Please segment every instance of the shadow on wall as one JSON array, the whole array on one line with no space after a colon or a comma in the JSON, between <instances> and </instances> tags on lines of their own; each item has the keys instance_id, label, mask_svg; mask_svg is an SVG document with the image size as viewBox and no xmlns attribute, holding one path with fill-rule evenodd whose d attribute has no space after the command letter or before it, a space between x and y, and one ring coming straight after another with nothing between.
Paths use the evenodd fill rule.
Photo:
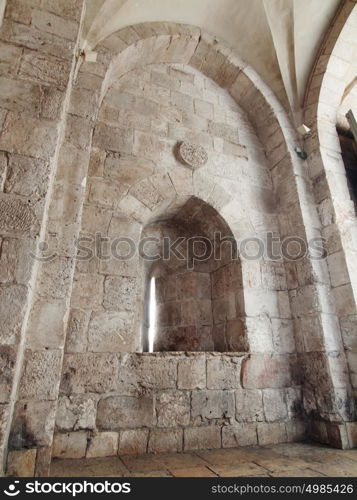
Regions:
<instances>
[{"instance_id":1,"label":"shadow on wall","mask_svg":"<svg viewBox=\"0 0 357 500\"><path fill-rule=\"evenodd\" d=\"M238 257L235 239L227 224L214 208L195 197L173 203L164 216L159 216L144 229L143 236L147 242L144 258L146 266L145 279L146 294L144 303L143 350L147 352L160 351L213 351L224 352L247 351L247 343L245 329L241 263ZM148 260L149 254L155 261Z\"/></svg>"}]
</instances>

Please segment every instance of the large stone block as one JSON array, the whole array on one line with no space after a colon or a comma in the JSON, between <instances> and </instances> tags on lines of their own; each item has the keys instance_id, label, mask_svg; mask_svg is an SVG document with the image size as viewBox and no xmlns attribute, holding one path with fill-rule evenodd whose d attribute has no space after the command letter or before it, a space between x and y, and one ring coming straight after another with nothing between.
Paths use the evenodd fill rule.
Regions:
<instances>
[{"instance_id":1,"label":"large stone block","mask_svg":"<svg viewBox=\"0 0 357 500\"><path fill-rule=\"evenodd\" d=\"M190 396L189 392L177 391L169 391L160 393L156 397L155 406L157 418L157 425L160 427L175 427L188 425L190 421Z\"/></svg>"},{"instance_id":2,"label":"large stone block","mask_svg":"<svg viewBox=\"0 0 357 500\"><path fill-rule=\"evenodd\" d=\"M104 293L103 306L107 309L131 311L135 309L137 288L136 278L123 276L119 277L107 277L104 283Z\"/></svg>"},{"instance_id":3,"label":"large stone block","mask_svg":"<svg viewBox=\"0 0 357 500\"><path fill-rule=\"evenodd\" d=\"M2 25L1 39L17 45L23 46L41 53L48 54L64 59L71 59L73 56L74 43L73 42L44 31L41 31L35 27L13 22L9 19L5 19Z\"/></svg>"},{"instance_id":4,"label":"large stone block","mask_svg":"<svg viewBox=\"0 0 357 500\"><path fill-rule=\"evenodd\" d=\"M68 115L66 125L65 137L67 142L82 150L87 150L89 147L91 135L92 128L93 126L90 121L84 118L72 115Z\"/></svg>"},{"instance_id":5,"label":"large stone block","mask_svg":"<svg viewBox=\"0 0 357 500\"><path fill-rule=\"evenodd\" d=\"M62 17L56 15L44 10L39 10L35 9L32 13L32 24L38 29L45 32L70 40L75 40L78 30L78 23Z\"/></svg>"},{"instance_id":6,"label":"large stone block","mask_svg":"<svg viewBox=\"0 0 357 500\"><path fill-rule=\"evenodd\" d=\"M60 88L64 89L68 81L70 70L70 66L69 61L49 56L48 54L41 54L30 51L26 51L22 58L19 74L23 78L50 85L55 85Z\"/></svg>"},{"instance_id":7,"label":"large stone block","mask_svg":"<svg viewBox=\"0 0 357 500\"><path fill-rule=\"evenodd\" d=\"M258 423L258 429L257 427L258 437L258 444L261 446L272 444L277 444L286 442L288 441L285 423L280 423Z\"/></svg>"},{"instance_id":8,"label":"large stone block","mask_svg":"<svg viewBox=\"0 0 357 500\"><path fill-rule=\"evenodd\" d=\"M29 448L33 448L45 446L51 446L55 421L56 407L56 402L52 401L40 401L31 400L24 402L16 402L9 442L10 448L14 449Z\"/></svg>"},{"instance_id":9,"label":"large stone block","mask_svg":"<svg viewBox=\"0 0 357 500\"><path fill-rule=\"evenodd\" d=\"M257 425L252 423L253 424L237 424L226 426L222 428L222 448L232 448L244 446L253 446L257 445Z\"/></svg>"},{"instance_id":10,"label":"large stone block","mask_svg":"<svg viewBox=\"0 0 357 500\"><path fill-rule=\"evenodd\" d=\"M255 354L244 360L242 364L242 384L243 388L251 389L262 388L276 388L289 387L291 384L291 374L290 361L288 356L278 355Z\"/></svg>"},{"instance_id":11,"label":"large stone block","mask_svg":"<svg viewBox=\"0 0 357 500\"><path fill-rule=\"evenodd\" d=\"M10 451L8 455L7 462L7 475L10 477L34 477L35 470L36 456L36 449L27 449L29 450Z\"/></svg>"},{"instance_id":12,"label":"large stone block","mask_svg":"<svg viewBox=\"0 0 357 500\"><path fill-rule=\"evenodd\" d=\"M71 397L63 396L59 398L56 416L56 428L61 431L91 430L95 428L97 397L96 395L72 395Z\"/></svg>"},{"instance_id":13,"label":"large stone block","mask_svg":"<svg viewBox=\"0 0 357 500\"><path fill-rule=\"evenodd\" d=\"M186 451L204 449L214 449L221 448L221 428L218 426L210 426L206 427L196 427L184 429L184 450Z\"/></svg>"},{"instance_id":14,"label":"large stone block","mask_svg":"<svg viewBox=\"0 0 357 500\"><path fill-rule=\"evenodd\" d=\"M87 445L87 440L88 436L87 432L70 432L72 433L59 434L55 434L53 442L52 455L53 458L68 458L72 459L77 458L84 458L86 453Z\"/></svg>"},{"instance_id":15,"label":"large stone block","mask_svg":"<svg viewBox=\"0 0 357 500\"><path fill-rule=\"evenodd\" d=\"M0 323L0 340L1 344L14 344L18 338L21 328L24 311L26 303L27 290L25 286L15 285L10 286L0 286L0 315L2 319Z\"/></svg>"},{"instance_id":16,"label":"large stone block","mask_svg":"<svg viewBox=\"0 0 357 500\"><path fill-rule=\"evenodd\" d=\"M87 448L86 457L89 458L104 457L113 456L117 455L118 449L119 434L116 432L100 432L94 434L89 441L88 450Z\"/></svg>"},{"instance_id":17,"label":"large stone block","mask_svg":"<svg viewBox=\"0 0 357 500\"><path fill-rule=\"evenodd\" d=\"M119 370L119 390L123 390L127 394L133 394L139 390L153 390L176 389L177 375L177 358L172 356L162 353L157 355L143 354L133 354L122 357L121 364Z\"/></svg>"},{"instance_id":18,"label":"large stone block","mask_svg":"<svg viewBox=\"0 0 357 500\"><path fill-rule=\"evenodd\" d=\"M183 359L178 360L178 376L177 387L180 389L204 389L206 386L206 358L204 354L196 354Z\"/></svg>"},{"instance_id":19,"label":"large stone block","mask_svg":"<svg viewBox=\"0 0 357 500\"><path fill-rule=\"evenodd\" d=\"M16 360L17 350L16 346L10 346L2 345L0 348L0 371L1 375L0 384L0 403L5 403L9 401L12 388L12 384L14 375L14 369Z\"/></svg>"},{"instance_id":20,"label":"large stone block","mask_svg":"<svg viewBox=\"0 0 357 500\"><path fill-rule=\"evenodd\" d=\"M60 374L62 355L61 350L51 350L33 351L28 349L25 353L24 366L23 374L21 378L19 390L19 398L22 399L55 400L57 397L57 393L60 380Z\"/></svg>"},{"instance_id":21,"label":"large stone block","mask_svg":"<svg viewBox=\"0 0 357 500\"><path fill-rule=\"evenodd\" d=\"M95 128L93 140L93 146L103 150L113 151L131 154L133 145L133 131L129 129L111 127L103 123L98 122Z\"/></svg>"},{"instance_id":22,"label":"large stone block","mask_svg":"<svg viewBox=\"0 0 357 500\"><path fill-rule=\"evenodd\" d=\"M118 312L112 311L93 313L89 324L88 333L88 350L95 352L133 352L136 348L136 341L133 330L134 325L132 312L122 311Z\"/></svg>"},{"instance_id":23,"label":"large stone block","mask_svg":"<svg viewBox=\"0 0 357 500\"><path fill-rule=\"evenodd\" d=\"M284 390L274 389L264 389L263 392L263 400L265 417L267 422L273 422L277 421L286 420L288 415L287 410L286 399L286 395Z\"/></svg>"},{"instance_id":24,"label":"large stone block","mask_svg":"<svg viewBox=\"0 0 357 500\"><path fill-rule=\"evenodd\" d=\"M107 156L104 167L104 176L111 179L114 179L124 184L131 185L140 180L151 175L154 170L154 163L150 160L143 158L138 163L137 157L129 155L121 154L119 158L111 156Z\"/></svg>"},{"instance_id":25,"label":"large stone block","mask_svg":"<svg viewBox=\"0 0 357 500\"><path fill-rule=\"evenodd\" d=\"M4 76L15 76L18 69L18 65L20 61L23 48L8 44L0 43L0 56L1 54L0 61L1 59L0 66L0 74ZM18 61L18 63L14 65L14 61Z\"/></svg>"},{"instance_id":26,"label":"large stone block","mask_svg":"<svg viewBox=\"0 0 357 500\"><path fill-rule=\"evenodd\" d=\"M13 78L8 78L1 76L0 79L0 83L2 90L0 101L1 107L13 111L21 112L24 116L33 117L37 117L39 113L41 104L41 98L42 98L40 86L25 81L17 80Z\"/></svg>"},{"instance_id":27,"label":"large stone block","mask_svg":"<svg viewBox=\"0 0 357 500\"><path fill-rule=\"evenodd\" d=\"M28 325L28 333L26 341L27 347L34 350L44 348L61 348L64 346L65 336L65 328L64 321L66 314L67 306L64 300L55 300L51 301L43 300L38 300L33 305L30 314Z\"/></svg>"},{"instance_id":28,"label":"large stone block","mask_svg":"<svg viewBox=\"0 0 357 500\"><path fill-rule=\"evenodd\" d=\"M241 388L240 377L242 357L220 356L207 359L207 389L234 389Z\"/></svg>"},{"instance_id":29,"label":"large stone block","mask_svg":"<svg viewBox=\"0 0 357 500\"><path fill-rule=\"evenodd\" d=\"M183 443L183 429L156 429L150 431L150 434L148 444L148 453L166 453L170 452L175 453L182 451Z\"/></svg>"},{"instance_id":30,"label":"large stone block","mask_svg":"<svg viewBox=\"0 0 357 500\"><path fill-rule=\"evenodd\" d=\"M202 421L216 419L230 418L234 416L234 395L233 391L206 390L206 391L192 391L191 408L191 415L194 420L199 417Z\"/></svg>"},{"instance_id":31,"label":"large stone block","mask_svg":"<svg viewBox=\"0 0 357 500\"><path fill-rule=\"evenodd\" d=\"M8 113L0 139L0 149L8 152L31 156L37 158L48 159L54 154L55 144L57 137L57 130L52 121L35 119L34 118L23 120L22 115L17 113Z\"/></svg>"},{"instance_id":32,"label":"large stone block","mask_svg":"<svg viewBox=\"0 0 357 500\"><path fill-rule=\"evenodd\" d=\"M72 277L73 262L72 258L58 257L46 262L42 262L39 273L38 295L46 299L50 298L55 299L63 299L69 294Z\"/></svg>"},{"instance_id":33,"label":"large stone block","mask_svg":"<svg viewBox=\"0 0 357 500\"><path fill-rule=\"evenodd\" d=\"M81 13L81 9L82 5L78 0L44 0L41 2L42 8L59 16L66 18L68 18L79 21Z\"/></svg>"},{"instance_id":34,"label":"large stone block","mask_svg":"<svg viewBox=\"0 0 357 500\"><path fill-rule=\"evenodd\" d=\"M117 390L118 357L114 354L108 353L82 353L80 354L71 354L65 355L64 359L62 372L61 391L66 394L81 394L89 392L98 393L103 393Z\"/></svg>"},{"instance_id":35,"label":"large stone block","mask_svg":"<svg viewBox=\"0 0 357 500\"><path fill-rule=\"evenodd\" d=\"M117 207L120 201L126 194L128 190L128 187L117 182L112 180L104 180L100 179L92 178L90 184L89 194L88 201L93 204L97 204L108 207L115 208Z\"/></svg>"},{"instance_id":36,"label":"large stone block","mask_svg":"<svg viewBox=\"0 0 357 500\"><path fill-rule=\"evenodd\" d=\"M111 396L100 400L98 404L97 415L97 428L103 430L117 430L122 428L139 427L151 427L155 425L156 419L154 409L153 398L149 396L138 397L116 396Z\"/></svg>"},{"instance_id":37,"label":"large stone block","mask_svg":"<svg viewBox=\"0 0 357 500\"><path fill-rule=\"evenodd\" d=\"M259 390L249 390L243 389L235 392L236 410L236 420L239 422L249 422L264 421L263 403L262 396L262 392Z\"/></svg>"},{"instance_id":38,"label":"large stone block","mask_svg":"<svg viewBox=\"0 0 357 500\"><path fill-rule=\"evenodd\" d=\"M69 318L68 323L66 340L66 344L65 348L67 353L85 352L87 348L87 334L91 311L83 311L79 309L71 309Z\"/></svg>"},{"instance_id":39,"label":"large stone block","mask_svg":"<svg viewBox=\"0 0 357 500\"><path fill-rule=\"evenodd\" d=\"M0 264L0 282L6 283L7 282L14 282L25 285L29 282L32 266L34 262L30 255L34 252L35 240L31 238L23 238L19 239L7 238L2 241Z\"/></svg>"},{"instance_id":40,"label":"large stone block","mask_svg":"<svg viewBox=\"0 0 357 500\"><path fill-rule=\"evenodd\" d=\"M98 274L80 273L76 273L73 280L72 299L71 303L74 308L83 309L97 309L101 306L103 299L103 287L104 277Z\"/></svg>"},{"instance_id":41,"label":"large stone block","mask_svg":"<svg viewBox=\"0 0 357 500\"><path fill-rule=\"evenodd\" d=\"M120 432L119 449L118 451L119 455L138 455L146 453L147 449L149 430L147 429L133 429L131 430L124 430Z\"/></svg>"},{"instance_id":42,"label":"large stone block","mask_svg":"<svg viewBox=\"0 0 357 500\"><path fill-rule=\"evenodd\" d=\"M39 222L36 215L29 205L24 202L23 199L7 194L2 194L0 197L0 231L3 233L9 233L9 236L20 235L24 233L29 233L33 235L37 235L40 228Z\"/></svg>"}]
</instances>

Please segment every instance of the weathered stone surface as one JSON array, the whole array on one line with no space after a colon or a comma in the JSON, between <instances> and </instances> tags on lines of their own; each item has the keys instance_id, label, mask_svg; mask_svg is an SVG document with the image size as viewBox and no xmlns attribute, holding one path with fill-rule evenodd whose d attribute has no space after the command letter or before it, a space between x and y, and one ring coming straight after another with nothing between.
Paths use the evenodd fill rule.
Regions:
<instances>
[{"instance_id":1,"label":"weathered stone surface","mask_svg":"<svg viewBox=\"0 0 357 500\"><path fill-rule=\"evenodd\" d=\"M2 345L0 348L0 371L1 375L0 384L0 403L4 403L8 402L10 397L12 386L12 382L14 374L14 370L16 359L17 350L15 346L10 346Z\"/></svg>"},{"instance_id":2,"label":"weathered stone surface","mask_svg":"<svg viewBox=\"0 0 357 500\"><path fill-rule=\"evenodd\" d=\"M118 358L115 354L89 353L82 353L80 354L70 354L65 356L62 371L61 391L66 394L81 394L89 392L98 393L103 393L116 390L117 386Z\"/></svg>"},{"instance_id":3,"label":"weathered stone surface","mask_svg":"<svg viewBox=\"0 0 357 500\"><path fill-rule=\"evenodd\" d=\"M217 356L207 360L207 389L235 389L241 387L240 379L240 375L242 358L229 356L225 357L221 356Z\"/></svg>"},{"instance_id":4,"label":"weathered stone surface","mask_svg":"<svg viewBox=\"0 0 357 500\"><path fill-rule=\"evenodd\" d=\"M284 423L258 423L258 429L257 427L258 437L258 445L262 446L270 444L275 444L287 442L287 435L286 428Z\"/></svg>"},{"instance_id":5,"label":"weathered stone surface","mask_svg":"<svg viewBox=\"0 0 357 500\"><path fill-rule=\"evenodd\" d=\"M157 418L157 425L160 427L175 427L188 425L190 421L190 396L188 392L178 391L169 391L160 393L156 396L155 407Z\"/></svg>"},{"instance_id":6,"label":"weathered stone surface","mask_svg":"<svg viewBox=\"0 0 357 500\"><path fill-rule=\"evenodd\" d=\"M65 336L64 320L66 312L66 305L64 301L58 300L49 301L45 300L39 300L34 303L30 314L28 328L27 347L28 347L34 350L44 348L62 348L64 344Z\"/></svg>"},{"instance_id":7,"label":"weathered stone surface","mask_svg":"<svg viewBox=\"0 0 357 500\"><path fill-rule=\"evenodd\" d=\"M34 251L35 243L34 239L30 238L6 238L2 241L0 264L0 282L6 283L7 282L15 282L19 284L27 284L29 280L32 267L34 261L29 255Z\"/></svg>"},{"instance_id":8,"label":"weathered stone surface","mask_svg":"<svg viewBox=\"0 0 357 500\"><path fill-rule=\"evenodd\" d=\"M16 402L9 442L10 447L14 449L29 448L33 448L45 446L50 446L52 443L53 430L56 410L56 403L53 401L42 401L31 400L24 402Z\"/></svg>"},{"instance_id":9,"label":"weathered stone surface","mask_svg":"<svg viewBox=\"0 0 357 500\"><path fill-rule=\"evenodd\" d=\"M7 232L13 235L17 233L21 234L24 233L28 233L37 234L39 230L39 223L35 214L31 208L21 199L12 195L0 195L0 230L3 232Z\"/></svg>"},{"instance_id":10,"label":"weathered stone surface","mask_svg":"<svg viewBox=\"0 0 357 500\"><path fill-rule=\"evenodd\" d=\"M154 453L181 452L183 445L183 429L156 429L152 431L151 429L148 444L148 453Z\"/></svg>"},{"instance_id":11,"label":"weathered stone surface","mask_svg":"<svg viewBox=\"0 0 357 500\"><path fill-rule=\"evenodd\" d=\"M118 453L118 448L119 434L115 432L100 432L93 435L90 439L86 455L87 458L114 456Z\"/></svg>"},{"instance_id":12,"label":"weathered stone surface","mask_svg":"<svg viewBox=\"0 0 357 500\"><path fill-rule=\"evenodd\" d=\"M84 274L76 273L73 280L72 301L72 307L80 309L97 309L101 306L103 298L103 287L104 277L98 274L92 274L86 273Z\"/></svg>"},{"instance_id":13,"label":"weathered stone surface","mask_svg":"<svg viewBox=\"0 0 357 500\"><path fill-rule=\"evenodd\" d=\"M71 40L75 40L78 30L78 24L75 22L68 19L63 19L63 17L51 13L44 10L39 10L35 9L32 13L32 24L38 29L55 35L63 38Z\"/></svg>"},{"instance_id":14,"label":"weathered stone surface","mask_svg":"<svg viewBox=\"0 0 357 500\"><path fill-rule=\"evenodd\" d=\"M222 448L233 448L243 446L253 446L257 444L257 428L256 424L234 424L222 428Z\"/></svg>"},{"instance_id":15,"label":"weathered stone surface","mask_svg":"<svg viewBox=\"0 0 357 500\"><path fill-rule=\"evenodd\" d=\"M121 310L126 310L130 311L135 308L136 296L136 289L137 287L135 278L122 276L123 277L107 277L104 283L104 294L103 305L106 309Z\"/></svg>"},{"instance_id":16,"label":"weathered stone surface","mask_svg":"<svg viewBox=\"0 0 357 500\"><path fill-rule=\"evenodd\" d=\"M49 159L54 153L55 142L57 137L57 131L52 121L35 119L23 120L20 114L14 113L8 113L0 139L0 149L12 153L16 153L44 159Z\"/></svg>"},{"instance_id":17,"label":"weathered stone surface","mask_svg":"<svg viewBox=\"0 0 357 500\"><path fill-rule=\"evenodd\" d=\"M91 430L95 428L97 397L96 395L75 395L71 396L63 396L59 398L56 416L56 428L61 431L84 430L86 429Z\"/></svg>"},{"instance_id":18,"label":"weathered stone surface","mask_svg":"<svg viewBox=\"0 0 357 500\"><path fill-rule=\"evenodd\" d=\"M88 348L94 352L130 352L135 350L135 341L133 333L133 314L126 311L117 312L111 311L103 312L93 313L89 324L88 333Z\"/></svg>"},{"instance_id":19,"label":"weathered stone surface","mask_svg":"<svg viewBox=\"0 0 357 500\"><path fill-rule=\"evenodd\" d=\"M41 104L41 90L39 86L25 81L20 81L10 78L0 77L0 83L2 90L2 94L0 99L1 107L6 109L23 113L24 115L32 116L37 118ZM25 105L27 101L28 106Z\"/></svg>"},{"instance_id":20,"label":"weathered stone surface","mask_svg":"<svg viewBox=\"0 0 357 500\"><path fill-rule=\"evenodd\" d=\"M154 413L153 398L148 396L138 397L114 396L110 396L100 400L98 404L97 417L97 428L104 430L117 430L121 428L140 427L150 427L154 425L156 420Z\"/></svg>"},{"instance_id":21,"label":"weathered stone surface","mask_svg":"<svg viewBox=\"0 0 357 500\"><path fill-rule=\"evenodd\" d=\"M27 291L24 286L16 285L11 285L9 286L0 286L0 315L2 319L0 326L0 340L2 344L14 344L19 336L26 302Z\"/></svg>"},{"instance_id":22,"label":"weathered stone surface","mask_svg":"<svg viewBox=\"0 0 357 500\"><path fill-rule=\"evenodd\" d=\"M220 427L216 426L209 426L207 427L197 427L184 429L184 447L185 451L203 449L215 449L221 447L221 431Z\"/></svg>"},{"instance_id":23,"label":"weathered stone surface","mask_svg":"<svg viewBox=\"0 0 357 500\"><path fill-rule=\"evenodd\" d=\"M263 397L264 409L265 417L267 422L272 422L284 420L288 417L287 416L286 396L284 390L270 389L265 389L263 392Z\"/></svg>"},{"instance_id":24,"label":"weathered stone surface","mask_svg":"<svg viewBox=\"0 0 357 500\"><path fill-rule=\"evenodd\" d=\"M177 387L180 389L204 389L206 386L206 359L205 355L196 355L190 356L184 359L180 359L178 363L178 376Z\"/></svg>"},{"instance_id":25,"label":"weathered stone surface","mask_svg":"<svg viewBox=\"0 0 357 500\"><path fill-rule=\"evenodd\" d=\"M270 388L288 387L291 383L291 378L289 358L287 356L269 355L264 354L260 355L256 354L243 361L242 366L242 384L243 388L251 389L260 388Z\"/></svg>"},{"instance_id":26,"label":"weathered stone surface","mask_svg":"<svg viewBox=\"0 0 357 500\"><path fill-rule=\"evenodd\" d=\"M70 433L61 433L55 434L53 442L52 455L53 458L82 458L86 455L87 441L88 436L86 432L72 432Z\"/></svg>"},{"instance_id":27,"label":"weathered stone surface","mask_svg":"<svg viewBox=\"0 0 357 500\"><path fill-rule=\"evenodd\" d=\"M34 200L43 198L47 192L49 172L49 164L42 160L19 155L10 155L7 175L4 188L5 192L16 194L26 197L30 197Z\"/></svg>"},{"instance_id":28,"label":"weathered stone surface","mask_svg":"<svg viewBox=\"0 0 357 500\"><path fill-rule=\"evenodd\" d=\"M66 345L66 352L69 353L81 352L85 352L87 347L87 334L90 317L90 311L84 311L77 309L71 309L68 324L67 330Z\"/></svg>"},{"instance_id":29,"label":"weathered stone surface","mask_svg":"<svg viewBox=\"0 0 357 500\"><path fill-rule=\"evenodd\" d=\"M125 153L131 153L133 144L133 131L129 129L111 127L103 123L98 122L96 126L93 139L93 145L99 149L104 150L115 151Z\"/></svg>"},{"instance_id":30,"label":"weathered stone surface","mask_svg":"<svg viewBox=\"0 0 357 500\"><path fill-rule=\"evenodd\" d=\"M50 350L36 351L26 350L23 375L22 374L19 390L19 397L22 399L28 399L32 398L40 400L55 400L57 396L57 392L60 380L59 379L62 355L60 350Z\"/></svg>"},{"instance_id":31,"label":"weathered stone surface","mask_svg":"<svg viewBox=\"0 0 357 500\"><path fill-rule=\"evenodd\" d=\"M192 392L191 413L193 419L199 417L203 420L229 418L234 416L234 395L233 391L227 391L208 390L204 391L196 391Z\"/></svg>"},{"instance_id":32,"label":"weathered stone surface","mask_svg":"<svg viewBox=\"0 0 357 500\"><path fill-rule=\"evenodd\" d=\"M149 430L147 429L134 429L132 430L124 430L120 432L119 448L118 453L121 455L138 455L146 453L148 440Z\"/></svg>"},{"instance_id":33,"label":"weathered stone surface","mask_svg":"<svg viewBox=\"0 0 357 500\"><path fill-rule=\"evenodd\" d=\"M36 456L36 449L30 449L28 450L10 451L8 455L7 462L7 475L11 477L34 477Z\"/></svg>"},{"instance_id":34,"label":"weathered stone surface","mask_svg":"<svg viewBox=\"0 0 357 500\"><path fill-rule=\"evenodd\" d=\"M263 403L262 396L262 392L258 390L247 390L243 389L235 392L236 412L236 420L239 422L249 422L264 421Z\"/></svg>"},{"instance_id":35,"label":"weathered stone surface","mask_svg":"<svg viewBox=\"0 0 357 500\"><path fill-rule=\"evenodd\" d=\"M138 387L148 390L153 389L175 389L177 378L177 358L167 355L142 355L125 355L122 359L119 371L119 389L123 390L125 393L132 394L138 391Z\"/></svg>"},{"instance_id":36,"label":"weathered stone surface","mask_svg":"<svg viewBox=\"0 0 357 500\"><path fill-rule=\"evenodd\" d=\"M51 57L47 54L39 54L32 52L26 52L23 57L21 62L19 74L24 78L38 82L57 86L61 88L64 88L68 80L70 67L69 62L62 59Z\"/></svg>"},{"instance_id":37,"label":"weathered stone surface","mask_svg":"<svg viewBox=\"0 0 357 500\"><path fill-rule=\"evenodd\" d=\"M46 299L50 298L55 299L63 299L68 295L72 278L72 273L73 263L72 259L68 258L57 257L49 261L42 263L39 273L39 281L38 294L42 297Z\"/></svg>"},{"instance_id":38,"label":"weathered stone surface","mask_svg":"<svg viewBox=\"0 0 357 500\"><path fill-rule=\"evenodd\" d=\"M72 144L80 150L84 150L88 149L92 127L92 125L89 121L84 118L72 115L69 115L67 118L65 136L67 142Z\"/></svg>"}]
</instances>

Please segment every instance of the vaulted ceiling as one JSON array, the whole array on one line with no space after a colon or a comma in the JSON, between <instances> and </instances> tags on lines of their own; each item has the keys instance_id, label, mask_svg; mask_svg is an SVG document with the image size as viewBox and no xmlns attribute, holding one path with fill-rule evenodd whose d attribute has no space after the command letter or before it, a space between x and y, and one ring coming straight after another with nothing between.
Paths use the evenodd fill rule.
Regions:
<instances>
[{"instance_id":1,"label":"vaulted ceiling","mask_svg":"<svg viewBox=\"0 0 357 500\"><path fill-rule=\"evenodd\" d=\"M278 96L285 105L298 112L303 100L309 75L324 35L338 7L340 0L87 0L87 8L83 31L83 47L93 48L101 40L110 34L127 26L144 22L167 21L195 25L220 39L236 50L237 54L255 69Z\"/></svg>"}]
</instances>

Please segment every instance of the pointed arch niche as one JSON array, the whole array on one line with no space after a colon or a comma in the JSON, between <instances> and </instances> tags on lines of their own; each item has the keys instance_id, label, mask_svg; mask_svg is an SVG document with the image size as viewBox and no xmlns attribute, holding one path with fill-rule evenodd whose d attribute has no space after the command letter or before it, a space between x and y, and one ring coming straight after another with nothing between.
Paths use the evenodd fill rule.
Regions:
<instances>
[{"instance_id":1,"label":"pointed arch niche","mask_svg":"<svg viewBox=\"0 0 357 500\"><path fill-rule=\"evenodd\" d=\"M175 200L161 216L159 216L144 229L142 241L146 240L152 246L147 252L143 252L145 285L143 340L143 350L147 352L164 351L215 351L222 352L247 350L247 343L245 335L244 308L241 265L238 257L235 239L227 224L215 209L202 200L192 196L187 199Z\"/></svg>"}]
</instances>

